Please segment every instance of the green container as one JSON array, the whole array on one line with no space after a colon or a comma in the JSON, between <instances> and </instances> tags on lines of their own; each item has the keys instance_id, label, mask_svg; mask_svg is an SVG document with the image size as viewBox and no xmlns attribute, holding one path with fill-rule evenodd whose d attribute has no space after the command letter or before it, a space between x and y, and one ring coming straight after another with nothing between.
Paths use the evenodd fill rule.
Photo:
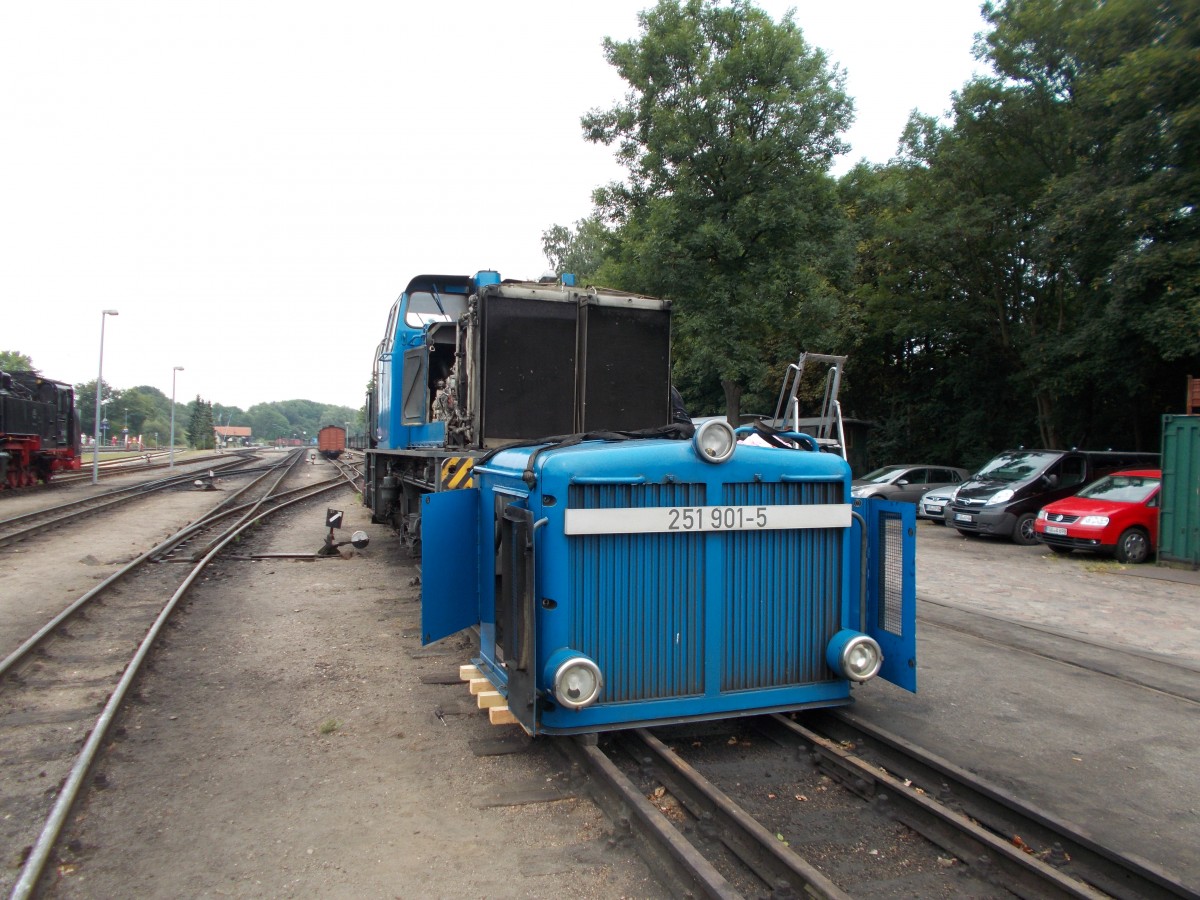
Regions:
<instances>
[{"instance_id":1,"label":"green container","mask_svg":"<svg viewBox=\"0 0 1200 900\"><path fill-rule=\"evenodd\" d=\"M1200 569L1200 416L1176 415L1163 415L1162 446L1162 464L1163 478L1159 533L1159 562L1182 563Z\"/></svg>"}]
</instances>

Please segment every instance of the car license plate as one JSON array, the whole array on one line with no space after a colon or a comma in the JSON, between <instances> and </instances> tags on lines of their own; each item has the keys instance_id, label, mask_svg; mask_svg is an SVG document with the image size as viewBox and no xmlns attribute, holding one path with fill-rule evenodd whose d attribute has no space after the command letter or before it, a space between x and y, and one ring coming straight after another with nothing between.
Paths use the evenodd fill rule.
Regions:
<instances>
[{"instance_id":1,"label":"car license plate","mask_svg":"<svg viewBox=\"0 0 1200 900\"><path fill-rule=\"evenodd\" d=\"M1045 527L1045 532L1048 534L1062 536L1066 536L1068 532L1067 528L1059 526L1051 526L1049 525Z\"/></svg>"},{"instance_id":2,"label":"car license plate","mask_svg":"<svg viewBox=\"0 0 1200 900\"><path fill-rule=\"evenodd\" d=\"M940 505L936 505L926 504L925 508L926 512L931 513L940 513L943 511L943 507Z\"/></svg>"},{"instance_id":3,"label":"car license plate","mask_svg":"<svg viewBox=\"0 0 1200 900\"><path fill-rule=\"evenodd\" d=\"M954 517L955 521L965 522L969 523L973 521L972 516L968 514L958 513Z\"/></svg>"}]
</instances>

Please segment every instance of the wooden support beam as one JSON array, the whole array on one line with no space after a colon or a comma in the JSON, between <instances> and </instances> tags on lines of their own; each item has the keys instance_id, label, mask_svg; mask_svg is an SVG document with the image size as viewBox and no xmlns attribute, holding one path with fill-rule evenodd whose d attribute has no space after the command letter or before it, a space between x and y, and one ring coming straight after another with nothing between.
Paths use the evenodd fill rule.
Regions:
<instances>
[{"instance_id":1,"label":"wooden support beam","mask_svg":"<svg viewBox=\"0 0 1200 900\"><path fill-rule=\"evenodd\" d=\"M507 706L497 706L489 708L489 720L492 725L496 725L519 724L515 716L512 714Z\"/></svg>"}]
</instances>

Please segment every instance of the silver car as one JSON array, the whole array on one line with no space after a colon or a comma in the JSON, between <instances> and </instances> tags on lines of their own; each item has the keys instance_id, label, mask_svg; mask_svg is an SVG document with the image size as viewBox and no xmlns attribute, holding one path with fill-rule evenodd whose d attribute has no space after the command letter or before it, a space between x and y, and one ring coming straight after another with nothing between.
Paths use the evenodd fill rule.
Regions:
<instances>
[{"instance_id":1,"label":"silver car","mask_svg":"<svg viewBox=\"0 0 1200 900\"><path fill-rule=\"evenodd\" d=\"M945 516L950 504L957 492L957 487L939 487L928 491L921 497L917 504L916 515L918 519L928 519L940 525L946 525Z\"/></svg>"},{"instance_id":2,"label":"silver car","mask_svg":"<svg viewBox=\"0 0 1200 900\"><path fill-rule=\"evenodd\" d=\"M951 467L909 464L885 466L874 471L861 478L853 479L851 493L853 498L877 497L889 500L916 503L926 492L939 487L956 487L969 477L967 470Z\"/></svg>"}]
</instances>

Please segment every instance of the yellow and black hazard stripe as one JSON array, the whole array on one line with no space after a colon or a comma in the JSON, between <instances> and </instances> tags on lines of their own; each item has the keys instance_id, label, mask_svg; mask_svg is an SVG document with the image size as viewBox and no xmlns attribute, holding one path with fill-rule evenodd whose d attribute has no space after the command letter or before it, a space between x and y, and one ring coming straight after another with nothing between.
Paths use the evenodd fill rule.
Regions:
<instances>
[{"instance_id":1,"label":"yellow and black hazard stripe","mask_svg":"<svg viewBox=\"0 0 1200 900\"><path fill-rule=\"evenodd\" d=\"M474 486L473 475L473 457L450 457L443 460L441 466L441 489L450 490L464 488L470 488Z\"/></svg>"}]
</instances>

